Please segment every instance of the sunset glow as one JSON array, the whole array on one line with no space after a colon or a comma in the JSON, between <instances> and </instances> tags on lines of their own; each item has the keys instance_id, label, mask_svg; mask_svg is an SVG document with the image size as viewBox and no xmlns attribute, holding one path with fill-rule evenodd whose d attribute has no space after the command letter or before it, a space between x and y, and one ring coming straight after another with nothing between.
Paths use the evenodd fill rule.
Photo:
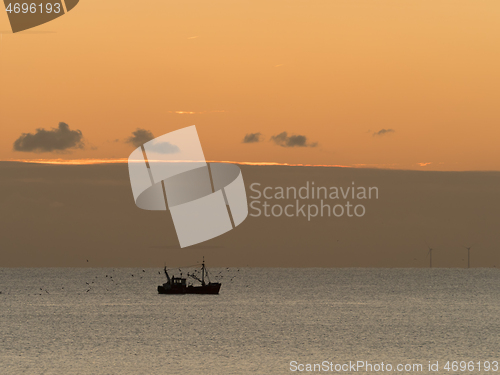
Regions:
<instances>
[{"instance_id":1,"label":"sunset glow","mask_svg":"<svg viewBox=\"0 0 500 375\"><path fill-rule=\"evenodd\" d=\"M97 2L84 3L64 17L29 31L14 34L1 31L0 52L1 81L0 100L0 159L52 163L84 164L124 162L133 149L128 140L136 129L148 131L155 137L192 125L196 126L207 159L243 161L257 165L302 165L452 171L481 170L500 170L498 91L500 84L500 51L498 47L500 1L474 2L445 0L437 2L423 1L408 4L398 1L347 0L306 2L295 0L264 2L185 3L160 2L139 12L128 2L109 0L104 8ZM59 149L13 147L16 141L43 130L50 132L63 121L74 132L81 132L79 143ZM0 12L0 30L10 30L7 14ZM243 142L245 137L259 134L250 142ZM116 17L114 4L120 9L120 17ZM225 10L213 13L219 5ZM287 139L275 138L286 133Z\"/></svg>"},{"instance_id":2,"label":"sunset glow","mask_svg":"<svg viewBox=\"0 0 500 375\"><path fill-rule=\"evenodd\" d=\"M64 165L84 165L107 164L124 164L128 163L128 159L124 158L118 159L13 159L5 160L3 161L41 164ZM361 166L331 165L296 164L287 163L265 162L250 162L228 161L206 161L209 163L226 163L242 165L263 166L285 166L330 167L339 167L343 168L354 167L363 167ZM187 161L175 161L151 160L148 162L162 162L166 163L189 162L194 162L191 160Z\"/></svg>"}]
</instances>

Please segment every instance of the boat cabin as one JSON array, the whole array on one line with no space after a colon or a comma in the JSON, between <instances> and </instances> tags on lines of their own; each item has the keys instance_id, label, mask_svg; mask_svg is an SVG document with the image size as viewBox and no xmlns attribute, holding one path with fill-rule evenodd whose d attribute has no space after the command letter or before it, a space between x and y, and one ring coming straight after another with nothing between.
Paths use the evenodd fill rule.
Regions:
<instances>
[{"instance_id":1,"label":"boat cabin","mask_svg":"<svg viewBox=\"0 0 500 375\"><path fill-rule=\"evenodd\" d=\"M173 287L174 286L186 286L186 279L184 278L176 277L172 277L171 279Z\"/></svg>"}]
</instances>

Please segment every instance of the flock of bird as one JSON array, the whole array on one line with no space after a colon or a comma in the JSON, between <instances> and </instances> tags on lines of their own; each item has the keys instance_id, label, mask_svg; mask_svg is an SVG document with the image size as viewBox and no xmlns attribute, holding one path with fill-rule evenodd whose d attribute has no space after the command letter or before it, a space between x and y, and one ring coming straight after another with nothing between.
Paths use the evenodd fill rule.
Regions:
<instances>
[{"instance_id":1,"label":"flock of bird","mask_svg":"<svg viewBox=\"0 0 500 375\"><path fill-rule=\"evenodd\" d=\"M96 282L99 280L99 276L95 276L94 278L90 280L85 282L83 293L88 293L98 288L96 287L104 284L101 282ZM107 280L105 286L105 291L109 291L111 287L115 287L119 284L114 277L110 274L101 275L102 280ZM133 278L143 279L146 274L146 269L142 269L142 272L136 273L130 273L128 277ZM226 268L214 276L213 276L216 280L220 280L230 275L225 275L222 273L230 272L230 268ZM39 289L40 291L31 295L38 295L51 294L48 289L41 287ZM231 283L236 276L229 277L225 279L230 281ZM158 275L162 275L162 272L158 270ZM181 274L182 277L182 270L178 269ZM65 289L64 287L61 287L61 291ZM240 272L240 269L237 269L236 272ZM86 260L87 264L90 260ZM1 290L0 294L2 294Z\"/></svg>"}]
</instances>

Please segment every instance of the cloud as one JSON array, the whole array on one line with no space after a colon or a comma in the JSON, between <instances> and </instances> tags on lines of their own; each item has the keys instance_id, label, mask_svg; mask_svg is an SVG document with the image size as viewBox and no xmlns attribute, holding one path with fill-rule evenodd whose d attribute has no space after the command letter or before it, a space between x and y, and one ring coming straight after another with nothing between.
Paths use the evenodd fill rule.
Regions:
<instances>
[{"instance_id":1,"label":"cloud","mask_svg":"<svg viewBox=\"0 0 500 375\"><path fill-rule=\"evenodd\" d=\"M168 142L164 142L160 143L157 143L152 145L148 147L148 150L151 150L160 154L172 154L177 153L180 151L179 147Z\"/></svg>"},{"instance_id":2,"label":"cloud","mask_svg":"<svg viewBox=\"0 0 500 375\"><path fill-rule=\"evenodd\" d=\"M63 122L60 122L58 128L54 128L49 130L38 128L34 134L30 133L24 133L15 141L13 146L15 151L30 152L43 152L64 151L73 148L82 148L84 147L82 131L78 130L70 130L69 125Z\"/></svg>"},{"instance_id":3,"label":"cloud","mask_svg":"<svg viewBox=\"0 0 500 375\"><path fill-rule=\"evenodd\" d=\"M243 143L256 143L261 141L261 133L249 133L247 134L246 134L242 142Z\"/></svg>"},{"instance_id":4,"label":"cloud","mask_svg":"<svg viewBox=\"0 0 500 375\"><path fill-rule=\"evenodd\" d=\"M395 131L394 129L381 129L380 131L376 132L373 133L373 136L380 136L392 133L396 132Z\"/></svg>"},{"instance_id":5,"label":"cloud","mask_svg":"<svg viewBox=\"0 0 500 375\"><path fill-rule=\"evenodd\" d=\"M311 143L307 143L307 137L303 135L294 135L288 136L287 132L283 132L279 134L271 137L271 140L275 142L278 145L284 147L315 147L319 144L317 142Z\"/></svg>"},{"instance_id":6,"label":"cloud","mask_svg":"<svg viewBox=\"0 0 500 375\"><path fill-rule=\"evenodd\" d=\"M155 137L154 136L151 131L144 129L142 129L138 128L137 130L133 132L131 137L127 138L126 143L129 143L136 147L142 146L145 143L153 139Z\"/></svg>"},{"instance_id":7,"label":"cloud","mask_svg":"<svg viewBox=\"0 0 500 375\"><path fill-rule=\"evenodd\" d=\"M421 163L417 163L419 166L424 167L428 165L432 164L432 162L423 162Z\"/></svg>"}]
</instances>

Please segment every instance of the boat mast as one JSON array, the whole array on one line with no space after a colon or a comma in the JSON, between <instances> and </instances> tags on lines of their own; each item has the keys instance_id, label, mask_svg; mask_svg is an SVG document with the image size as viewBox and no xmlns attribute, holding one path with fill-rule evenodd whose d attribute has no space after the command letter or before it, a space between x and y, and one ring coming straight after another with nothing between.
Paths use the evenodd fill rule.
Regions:
<instances>
[{"instance_id":1,"label":"boat mast","mask_svg":"<svg viewBox=\"0 0 500 375\"><path fill-rule=\"evenodd\" d=\"M168 284L171 284L171 280L167 272L166 265L164 268L164 272L167 278L168 282Z\"/></svg>"},{"instance_id":2,"label":"boat mast","mask_svg":"<svg viewBox=\"0 0 500 375\"><path fill-rule=\"evenodd\" d=\"M204 277L205 271L205 267L204 258L203 256L202 269L202 286L205 286Z\"/></svg>"}]
</instances>

